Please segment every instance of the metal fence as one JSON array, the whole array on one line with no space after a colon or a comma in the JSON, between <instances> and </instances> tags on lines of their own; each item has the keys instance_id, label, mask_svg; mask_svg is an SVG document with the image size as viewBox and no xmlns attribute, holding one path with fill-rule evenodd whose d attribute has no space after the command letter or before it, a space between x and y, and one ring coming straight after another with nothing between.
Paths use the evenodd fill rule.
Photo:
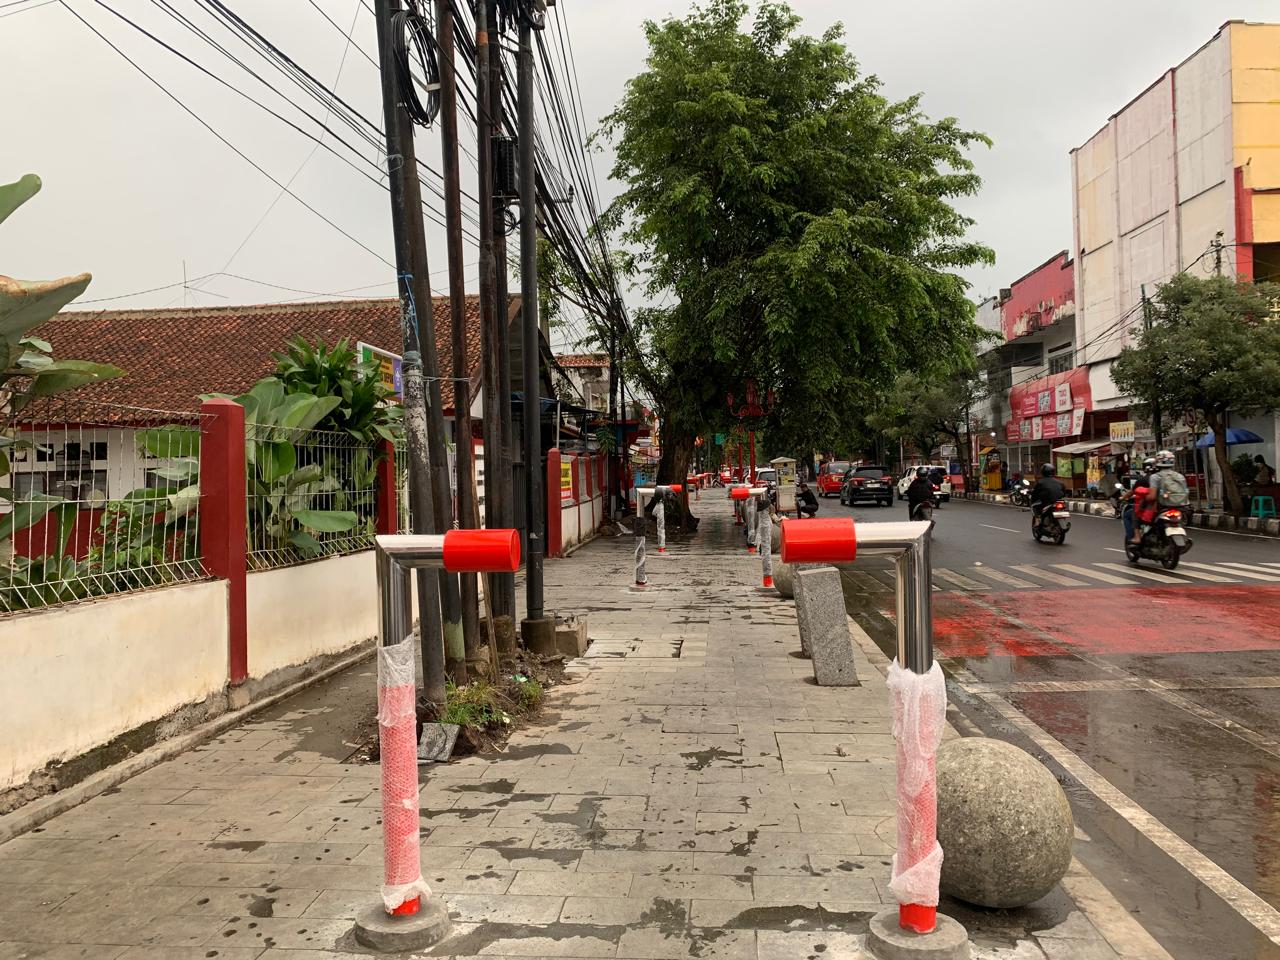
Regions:
<instances>
[{"instance_id":1,"label":"metal fence","mask_svg":"<svg viewBox=\"0 0 1280 960\"><path fill-rule=\"evenodd\" d=\"M372 548L377 519L377 465L380 449L360 443L344 433L299 429L252 423L246 423L248 534L248 566L250 570L272 569L314 559Z\"/></svg>"},{"instance_id":2,"label":"metal fence","mask_svg":"<svg viewBox=\"0 0 1280 960\"><path fill-rule=\"evenodd\" d=\"M206 577L199 548L199 477L201 418L199 414L131 407L72 398L39 398L17 412L0 414L0 489L0 611L16 611Z\"/></svg>"}]
</instances>

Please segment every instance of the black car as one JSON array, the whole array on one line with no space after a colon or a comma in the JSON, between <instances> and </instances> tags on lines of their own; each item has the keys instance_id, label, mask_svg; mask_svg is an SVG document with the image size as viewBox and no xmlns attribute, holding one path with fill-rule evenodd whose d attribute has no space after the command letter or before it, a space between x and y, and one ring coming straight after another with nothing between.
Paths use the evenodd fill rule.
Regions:
<instances>
[{"instance_id":1,"label":"black car","mask_svg":"<svg viewBox=\"0 0 1280 960\"><path fill-rule=\"evenodd\" d=\"M886 506L893 506L893 479L888 469L882 465L864 464L846 472L840 495L841 503L851 505L860 502L874 502Z\"/></svg>"}]
</instances>

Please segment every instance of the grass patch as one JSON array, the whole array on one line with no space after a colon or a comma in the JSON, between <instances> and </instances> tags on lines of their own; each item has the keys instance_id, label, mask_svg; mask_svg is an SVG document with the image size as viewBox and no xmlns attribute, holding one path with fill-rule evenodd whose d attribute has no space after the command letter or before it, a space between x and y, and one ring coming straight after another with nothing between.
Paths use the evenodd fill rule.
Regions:
<instances>
[{"instance_id":1,"label":"grass patch","mask_svg":"<svg viewBox=\"0 0 1280 960\"><path fill-rule=\"evenodd\" d=\"M477 730L491 730L509 726L514 717L537 711L543 697L543 687L535 680L518 675L514 678L504 678L501 687L481 678L460 687L450 681L446 685L446 705L439 722L455 724Z\"/></svg>"}]
</instances>

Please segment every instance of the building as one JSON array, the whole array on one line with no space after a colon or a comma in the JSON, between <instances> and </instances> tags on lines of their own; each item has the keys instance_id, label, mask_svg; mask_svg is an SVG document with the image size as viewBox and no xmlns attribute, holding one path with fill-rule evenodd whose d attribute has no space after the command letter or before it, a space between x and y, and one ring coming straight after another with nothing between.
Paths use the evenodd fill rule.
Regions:
<instances>
[{"instance_id":1,"label":"building","mask_svg":"<svg viewBox=\"0 0 1280 960\"><path fill-rule=\"evenodd\" d=\"M606 354L590 353L586 354L558 354L555 358L557 366L556 375L557 394L574 403L600 413L606 413L608 409L609 391L609 359Z\"/></svg>"},{"instance_id":2,"label":"building","mask_svg":"<svg viewBox=\"0 0 1280 960\"><path fill-rule=\"evenodd\" d=\"M1086 369L1092 407L1098 411L1127 410L1131 399L1122 395L1111 378L1111 364L1142 324L1142 295L1181 270L1206 275L1218 271L1252 280L1280 279L1280 25L1230 21L1191 56L1162 75L1071 154L1075 266L1077 362ZM1275 461L1280 428L1273 416L1231 421L1263 436L1268 442L1240 450ZM1169 443L1180 448L1193 440L1185 425L1173 424ZM1152 439L1138 434L1138 450L1153 446Z\"/></svg>"}]
</instances>

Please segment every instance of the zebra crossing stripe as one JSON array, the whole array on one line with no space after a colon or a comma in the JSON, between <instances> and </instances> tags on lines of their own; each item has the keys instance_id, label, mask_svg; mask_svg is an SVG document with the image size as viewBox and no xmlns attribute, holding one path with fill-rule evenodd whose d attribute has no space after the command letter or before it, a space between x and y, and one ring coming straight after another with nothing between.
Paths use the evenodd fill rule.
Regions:
<instances>
[{"instance_id":1,"label":"zebra crossing stripe","mask_svg":"<svg viewBox=\"0 0 1280 960\"><path fill-rule=\"evenodd\" d=\"M979 575L988 577L998 582L1004 583L1017 589L1035 588L1036 584L986 566L972 568L973 572Z\"/></svg>"},{"instance_id":2,"label":"zebra crossing stripe","mask_svg":"<svg viewBox=\"0 0 1280 960\"><path fill-rule=\"evenodd\" d=\"M1280 571L1275 570L1275 565L1269 566L1258 564L1251 564L1236 562L1224 562L1219 566L1224 566L1232 568L1240 568L1243 570L1252 570L1273 575L1280 575Z\"/></svg>"},{"instance_id":3,"label":"zebra crossing stripe","mask_svg":"<svg viewBox=\"0 0 1280 960\"><path fill-rule=\"evenodd\" d=\"M1187 561L1182 561L1176 571L1177 578L1184 577L1216 583L1239 583L1240 581L1231 577L1222 576L1215 573L1206 572L1190 569L1186 569L1189 565ZM1132 568L1126 568L1133 572Z\"/></svg>"},{"instance_id":4,"label":"zebra crossing stripe","mask_svg":"<svg viewBox=\"0 0 1280 960\"><path fill-rule=\"evenodd\" d=\"M1117 563L1101 563L1097 565L1132 575L1161 583L1176 584L1187 584L1186 580L1169 574L1136 567L1127 566Z\"/></svg>"},{"instance_id":5,"label":"zebra crossing stripe","mask_svg":"<svg viewBox=\"0 0 1280 960\"><path fill-rule=\"evenodd\" d=\"M1012 566L1012 569L1029 576L1036 577L1061 586L1086 586L1087 584L1083 581L1045 570L1029 565Z\"/></svg>"},{"instance_id":6,"label":"zebra crossing stripe","mask_svg":"<svg viewBox=\"0 0 1280 960\"><path fill-rule=\"evenodd\" d=\"M963 589L970 590L991 590L990 586L973 580L946 568L935 568L933 572L935 576Z\"/></svg>"},{"instance_id":7,"label":"zebra crossing stripe","mask_svg":"<svg viewBox=\"0 0 1280 960\"><path fill-rule=\"evenodd\" d=\"M1135 581L1106 573L1071 564L1054 564L1054 566L1067 572L1094 579L1106 583L1117 585L1134 585Z\"/></svg>"},{"instance_id":8,"label":"zebra crossing stripe","mask_svg":"<svg viewBox=\"0 0 1280 960\"><path fill-rule=\"evenodd\" d=\"M1179 567L1191 567L1197 569L1220 573L1228 573L1233 576L1248 578L1268 582L1280 582L1280 573L1270 572L1266 574L1249 571L1232 567L1225 569L1220 565L1214 565L1183 560Z\"/></svg>"},{"instance_id":9,"label":"zebra crossing stripe","mask_svg":"<svg viewBox=\"0 0 1280 960\"><path fill-rule=\"evenodd\" d=\"M889 589L880 581L863 571L851 570L845 572L854 583L861 587L864 592L885 592Z\"/></svg>"}]
</instances>

